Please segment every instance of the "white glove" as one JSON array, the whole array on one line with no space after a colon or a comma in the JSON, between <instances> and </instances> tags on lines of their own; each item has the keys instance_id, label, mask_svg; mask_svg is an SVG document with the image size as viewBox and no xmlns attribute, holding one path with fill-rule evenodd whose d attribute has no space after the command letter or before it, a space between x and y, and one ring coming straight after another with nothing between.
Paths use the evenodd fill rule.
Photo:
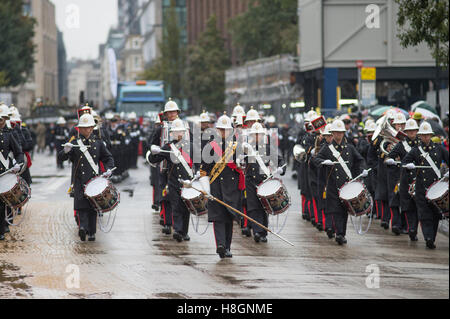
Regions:
<instances>
[{"instance_id":1,"label":"white glove","mask_svg":"<svg viewBox=\"0 0 450 319\"><path fill-rule=\"evenodd\" d=\"M192 182L189 180L183 180L181 181L183 185L183 186L187 188L191 188L192 186Z\"/></svg>"},{"instance_id":2,"label":"white glove","mask_svg":"<svg viewBox=\"0 0 450 319\"><path fill-rule=\"evenodd\" d=\"M368 170L364 169L362 172L361 176L365 178L366 177L368 176Z\"/></svg>"},{"instance_id":3,"label":"white glove","mask_svg":"<svg viewBox=\"0 0 450 319\"><path fill-rule=\"evenodd\" d=\"M283 172L283 168L279 167L278 167L275 172L275 174L280 174L280 176Z\"/></svg>"},{"instance_id":4,"label":"white glove","mask_svg":"<svg viewBox=\"0 0 450 319\"><path fill-rule=\"evenodd\" d=\"M330 160L326 160L322 162L322 165L330 166L334 165L332 161Z\"/></svg>"},{"instance_id":5,"label":"white glove","mask_svg":"<svg viewBox=\"0 0 450 319\"><path fill-rule=\"evenodd\" d=\"M64 153L66 153L66 154L70 152L73 147L73 144L69 143L66 143L64 146Z\"/></svg>"},{"instance_id":6,"label":"white glove","mask_svg":"<svg viewBox=\"0 0 450 319\"><path fill-rule=\"evenodd\" d=\"M199 179L199 180L202 186L203 191L205 191L209 196L210 194L210 180L209 176L204 176Z\"/></svg>"},{"instance_id":7,"label":"white glove","mask_svg":"<svg viewBox=\"0 0 450 319\"><path fill-rule=\"evenodd\" d=\"M109 169L102 175L107 178L111 176L112 175L112 171L113 170Z\"/></svg>"},{"instance_id":8,"label":"white glove","mask_svg":"<svg viewBox=\"0 0 450 319\"><path fill-rule=\"evenodd\" d=\"M414 163L408 163L406 166L407 169L410 170L414 170L416 167Z\"/></svg>"},{"instance_id":9,"label":"white glove","mask_svg":"<svg viewBox=\"0 0 450 319\"><path fill-rule=\"evenodd\" d=\"M447 171L447 172L444 176L444 178L449 179L449 171Z\"/></svg>"},{"instance_id":10,"label":"white glove","mask_svg":"<svg viewBox=\"0 0 450 319\"><path fill-rule=\"evenodd\" d=\"M156 145L152 145L151 148L151 153L154 154L159 154L161 150L161 148L160 147Z\"/></svg>"},{"instance_id":11,"label":"white glove","mask_svg":"<svg viewBox=\"0 0 450 319\"><path fill-rule=\"evenodd\" d=\"M395 159L389 158L388 158L385 163L387 164L385 165L389 165L391 166L396 164L397 163L393 160Z\"/></svg>"},{"instance_id":12,"label":"white glove","mask_svg":"<svg viewBox=\"0 0 450 319\"><path fill-rule=\"evenodd\" d=\"M201 177L200 172L200 171L197 171L194 177L194 180L197 180Z\"/></svg>"},{"instance_id":13,"label":"white glove","mask_svg":"<svg viewBox=\"0 0 450 319\"><path fill-rule=\"evenodd\" d=\"M13 169L11 169L13 173L16 173L20 171L21 166L19 164L15 164L12 168Z\"/></svg>"}]
</instances>

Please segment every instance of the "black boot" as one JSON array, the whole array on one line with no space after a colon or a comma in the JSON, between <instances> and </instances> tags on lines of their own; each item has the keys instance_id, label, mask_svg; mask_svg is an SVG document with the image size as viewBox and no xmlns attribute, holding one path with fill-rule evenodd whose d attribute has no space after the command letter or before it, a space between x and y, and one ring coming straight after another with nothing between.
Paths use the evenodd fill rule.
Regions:
<instances>
[{"instance_id":1,"label":"black boot","mask_svg":"<svg viewBox=\"0 0 450 319\"><path fill-rule=\"evenodd\" d=\"M385 230L389 229L389 223L385 221L382 221L380 224L380 226L384 228Z\"/></svg>"},{"instance_id":2,"label":"black boot","mask_svg":"<svg viewBox=\"0 0 450 319\"><path fill-rule=\"evenodd\" d=\"M81 241L85 241L86 239L86 230L84 228L80 227L79 232L79 236Z\"/></svg>"},{"instance_id":3,"label":"black boot","mask_svg":"<svg viewBox=\"0 0 450 319\"><path fill-rule=\"evenodd\" d=\"M328 228L326 231L328 238L331 239L335 237L335 233L333 229L332 228Z\"/></svg>"},{"instance_id":4,"label":"black boot","mask_svg":"<svg viewBox=\"0 0 450 319\"><path fill-rule=\"evenodd\" d=\"M183 237L180 233L175 231L173 235L173 238L178 242L182 242L183 238Z\"/></svg>"},{"instance_id":5,"label":"black boot","mask_svg":"<svg viewBox=\"0 0 450 319\"><path fill-rule=\"evenodd\" d=\"M165 235L170 235L171 233L171 227L168 225L164 225L163 230L162 228L162 233L167 234Z\"/></svg>"},{"instance_id":6,"label":"black boot","mask_svg":"<svg viewBox=\"0 0 450 319\"><path fill-rule=\"evenodd\" d=\"M230 258L234 257L233 256L230 250L228 249L226 249L225 253L225 257Z\"/></svg>"},{"instance_id":7,"label":"black boot","mask_svg":"<svg viewBox=\"0 0 450 319\"><path fill-rule=\"evenodd\" d=\"M344 245L342 244L346 243L345 237L342 235L337 235L335 241L340 245Z\"/></svg>"},{"instance_id":8,"label":"black boot","mask_svg":"<svg viewBox=\"0 0 450 319\"><path fill-rule=\"evenodd\" d=\"M220 255L218 256L222 259L225 258L226 252L226 248L222 245L218 245L216 252L216 253Z\"/></svg>"},{"instance_id":9,"label":"black boot","mask_svg":"<svg viewBox=\"0 0 450 319\"><path fill-rule=\"evenodd\" d=\"M263 243L267 243L267 241L268 241L266 236L261 236L261 242Z\"/></svg>"},{"instance_id":10,"label":"black boot","mask_svg":"<svg viewBox=\"0 0 450 319\"><path fill-rule=\"evenodd\" d=\"M251 237L251 231L249 227L244 227L242 230L242 235L243 235L247 237Z\"/></svg>"},{"instance_id":11,"label":"black boot","mask_svg":"<svg viewBox=\"0 0 450 319\"><path fill-rule=\"evenodd\" d=\"M0 241L4 241L5 239L5 238L4 234L0 234Z\"/></svg>"},{"instance_id":12,"label":"black boot","mask_svg":"<svg viewBox=\"0 0 450 319\"><path fill-rule=\"evenodd\" d=\"M319 231L323 231L323 224L319 222L316 226L316 227Z\"/></svg>"},{"instance_id":13,"label":"black boot","mask_svg":"<svg viewBox=\"0 0 450 319\"><path fill-rule=\"evenodd\" d=\"M88 241L95 241L96 239L95 234L89 234L88 237Z\"/></svg>"},{"instance_id":14,"label":"black boot","mask_svg":"<svg viewBox=\"0 0 450 319\"><path fill-rule=\"evenodd\" d=\"M411 241L418 241L417 234L417 232L415 231L409 231L409 234L408 232Z\"/></svg>"},{"instance_id":15,"label":"black boot","mask_svg":"<svg viewBox=\"0 0 450 319\"><path fill-rule=\"evenodd\" d=\"M259 233L255 233L254 236L254 240L257 244L258 243L261 241L261 235Z\"/></svg>"},{"instance_id":16,"label":"black boot","mask_svg":"<svg viewBox=\"0 0 450 319\"><path fill-rule=\"evenodd\" d=\"M434 240L430 239L426 239L426 247L430 249L435 249L436 247L434 243Z\"/></svg>"},{"instance_id":17,"label":"black boot","mask_svg":"<svg viewBox=\"0 0 450 319\"><path fill-rule=\"evenodd\" d=\"M186 234L186 235L183 236L183 240L186 241L190 241L190 236Z\"/></svg>"},{"instance_id":18,"label":"black boot","mask_svg":"<svg viewBox=\"0 0 450 319\"><path fill-rule=\"evenodd\" d=\"M401 230L398 226L394 226L392 227L392 231L395 235L399 236L401 234Z\"/></svg>"}]
</instances>

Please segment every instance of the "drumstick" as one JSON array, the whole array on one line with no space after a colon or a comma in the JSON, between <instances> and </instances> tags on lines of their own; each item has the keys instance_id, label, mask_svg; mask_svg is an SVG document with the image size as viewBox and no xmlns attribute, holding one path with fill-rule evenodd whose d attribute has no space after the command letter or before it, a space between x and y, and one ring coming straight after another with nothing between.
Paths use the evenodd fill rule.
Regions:
<instances>
[{"instance_id":1,"label":"drumstick","mask_svg":"<svg viewBox=\"0 0 450 319\"><path fill-rule=\"evenodd\" d=\"M423 168L433 168L430 166L415 166L415 168L420 168L418 169ZM406 168L407 168L407 165L404 165L401 167Z\"/></svg>"},{"instance_id":2,"label":"drumstick","mask_svg":"<svg viewBox=\"0 0 450 319\"><path fill-rule=\"evenodd\" d=\"M294 244L293 244L281 236L273 232L269 229L263 225L253 219L252 218L245 215L238 210L229 205L222 201L211 195L209 195L204 191L191 186L193 189L201 193L207 197L217 202L237 213L243 217L253 222L265 230L271 233L279 238L292 246L294 246Z\"/></svg>"},{"instance_id":3,"label":"drumstick","mask_svg":"<svg viewBox=\"0 0 450 319\"><path fill-rule=\"evenodd\" d=\"M71 146L76 148L77 147L82 147L78 145L73 145ZM63 147L67 145L68 143L60 145L63 146ZM89 145L84 146L87 148L88 148L91 146Z\"/></svg>"},{"instance_id":4,"label":"drumstick","mask_svg":"<svg viewBox=\"0 0 450 319\"><path fill-rule=\"evenodd\" d=\"M354 181L360 178L360 176L361 178L363 174L362 173L353 179L348 182ZM371 168L370 168L366 171L369 172L373 169Z\"/></svg>"},{"instance_id":5,"label":"drumstick","mask_svg":"<svg viewBox=\"0 0 450 319\"><path fill-rule=\"evenodd\" d=\"M10 169L4 172L5 173L0 174L0 178L1 177L9 173L12 173L12 169Z\"/></svg>"}]
</instances>

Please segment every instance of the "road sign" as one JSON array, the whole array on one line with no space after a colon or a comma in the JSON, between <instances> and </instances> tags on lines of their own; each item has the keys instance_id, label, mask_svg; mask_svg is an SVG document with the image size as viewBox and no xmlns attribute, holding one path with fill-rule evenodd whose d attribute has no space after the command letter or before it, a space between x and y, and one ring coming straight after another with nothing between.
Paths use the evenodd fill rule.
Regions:
<instances>
[{"instance_id":1,"label":"road sign","mask_svg":"<svg viewBox=\"0 0 450 319\"><path fill-rule=\"evenodd\" d=\"M363 66L363 61L361 60L357 60L356 63L357 68L362 68Z\"/></svg>"},{"instance_id":2,"label":"road sign","mask_svg":"<svg viewBox=\"0 0 450 319\"><path fill-rule=\"evenodd\" d=\"M372 67L364 67L362 68L361 69L361 80L365 81L366 80L375 81L376 79L376 68Z\"/></svg>"}]
</instances>

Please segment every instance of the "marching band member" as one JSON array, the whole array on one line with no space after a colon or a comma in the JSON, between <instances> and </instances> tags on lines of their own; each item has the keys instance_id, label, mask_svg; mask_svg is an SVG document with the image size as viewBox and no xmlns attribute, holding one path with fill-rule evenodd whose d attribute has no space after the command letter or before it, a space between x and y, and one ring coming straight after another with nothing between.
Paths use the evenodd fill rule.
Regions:
<instances>
[{"instance_id":1,"label":"marching band member","mask_svg":"<svg viewBox=\"0 0 450 319\"><path fill-rule=\"evenodd\" d=\"M389 224L391 217L389 206L389 200L387 180L387 165L384 163L386 154L382 150L382 145L388 152L392 149L392 145L388 142L384 142L382 138L377 137L372 143L376 152L377 165L376 174L377 177L375 193L375 199L378 203L378 214L381 210L381 221L380 226L387 230L389 228ZM389 111L385 115L390 123L394 118L394 113Z\"/></svg>"},{"instance_id":2,"label":"marching band member","mask_svg":"<svg viewBox=\"0 0 450 319\"><path fill-rule=\"evenodd\" d=\"M163 227L162 232L167 235L171 235L171 228L173 223L172 210L167 192L168 187L167 168L164 167L166 161L164 161L160 165L159 172L157 176L159 187L156 189L161 191L155 198L159 199L160 213L161 218L160 223ZM159 116L161 123L153 132L148 145L155 145L161 147L169 142L169 130L173 121L177 119L181 111L176 103L170 97L169 100L164 107L163 114Z\"/></svg>"},{"instance_id":3,"label":"marching band member","mask_svg":"<svg viewBox=\"0 0 450 319\"><path fill-rule=\"evenodd\" d=\"M441 215L437 208L426 199L425 195L427 190L433 183L441 178L440 167L442 163L449 165L449 152L442 146L431 141L433 134L431 126L428 122L423 122L420 126L418 133L420 140L404 158L401 164L406 164L407 170L416 170L417 175L416 180L415 199L417 207L419 219L427 248L432 249L436 248L435 243L439 222ZM416 168L416 166L429 166L429 168Z\"/></svg>"},{"instance_id":4,"label":"marching band member","mask_svg":"<svg viewBox=\"0 0 450 319\"><path fill-rule=\"evenodd\" d=\"M57 168L62 169L64 168L63 162L59 160L59 159L58 155L63 148L63 146L62 146L68 138L69 136L69 131L66 126L67 123L64 117L60 117L57 121L56 123L55 132L55 140L56 156Z\"/></svg>"},{"instance_id":5,"label":"marching band member","mask_svg":"<svg viewBox=\"0 0 450 319\"><path fill-rule=\"evenodd\" d=\"M112 170L114 163L113 157L106 147L102 140L97 139L92 133L96 124L91 114L83 114L80 118L78 126L79 136L76 141L78 147L74 148L74 144L70 143L66 143L63 150L58 154L61 161L71 160L72 164L72 171L74 190L74 208L77 212L77 216L79 221L79 236L81 241L85 241L87 234L89 241L95 241L96 226L97 220L97 213L91 203L84 195L84 185L95 176L99 175L99 161L103 162L104 165L107 170L103 176L107 177L111 176Z\"/></svg>"},{"instance_id":6,"label":"marching band member","mask_svg":"<svg viewBox=\"0 0 450 319\"><path fill-rule=\"evenodd\" d=\"M325 184L327 176L326 173L326 166L318 166L317 182L318 192L318 198L317 202L318 210L322 216L322 220L323 230L325 230L329 239L333 238L335 234L334 227L333 217L326 208L325 196ZM321 133L320 147L314 151L313 159L319 151L323 145L329 145L332 143L333 137L332 133L330 132L331 124L327 124ZM313 160L310 161L313 162Z\"/></svg>"},{"instance_id":7,"label":"marching band member","mask_svg":"<svg viewBox=\"0 0 450 319\"><path fill-rule=\"evenodd\" d=\"M317 166L322 165L327 166L327 179L325 188L326 208L327 212L333 215L336 229L336 242L340 245L347 243L345 236L348 217L347 210L340 201L338 193L340 188L348 181L360 174L364 160L352 144L349 143L343 138L346 131L344 124L341 120L334 120L329 131L333 134L333 142L329 145L324 145L313 160ZM363 170L362 177L366 177L368 174L367 170ZM335 164L336 160L338 164Z\"/></svg>"},{"instance_id":8,"label":"marching band member","mask_svg":"<svg viewBox=\"0 0 450 319\"><path fill-rule=\"evenodd\" d=\"M12 173L18 173L24 162L24 155L20 145L10 130L6 127L6 122L9 118L9 108L4 104L0 104L0 174L4 173L10 169L12 170ZM6 240L4 235L7 229L7 224L5 218L6 217L5 213L10 214L10 209L0 198L0 240ZM13 158L9 157L12 151ZM13 159L15 160L16 164L13 164Z\"/></svg>"},{"instance_id":9,"label":"marching band member","mask_svg":"<svg viewBox=\"0 0 450 319\"><path fill-rule=\"evenodd\" d=\"M260 122L262 121L260 116L258 112L257 111L253 109L253 105L250 110L247 113L244 120L244 124L247 128L251 128L254 123L256 122Z\"/></svg>"},{"instance_id":10,"label":"marching band member","mask_svg":"<svg viewBox=\"0 0 450 319\"><path fill-rule=\"evenodd\" d=\"M253 149L248 154L246 160L246 167L245 171L246 175L246 200L248 216L252 218L264 226L268 227L268 214L264 209L257 195L257 186L267 179L270 175L268 168L269 161L264 161L264 157L265 155L269 156L273 150L270 144L265 142L266 132L261 123L256 122L251 128L249 134L249 139L247 147ZM253 235L255 242L267 242L267 231L263 229L259 226L251 222L249 222L253 231ZM276 174L284 175L286 168L281 168L284 164L284 160L279 152L277 155L278 160ZM258 151L266 167L264 168L260 167L260 165L255 159L252 153Z\"/></svg>"},{"instance_id":11,"label":"marching band member","mask_svg":"<svg viewBox=\"0 0 450 319\"><path fill-rule=\"evenodd\" d=\"M414 171L399 167L397 163L401 162L404 158L417 144L416 136L419 129L417 122L413 119L407 119L404 131L407 136L405 140L397 144L389 154L386 163L388 167L389 176L395 176L397 171L401 171L398 178L399 184L399 188L393 190L399 195L399 207L401 208L402 214L405 214L408 229L408 233L411 241L417 241L417 233L418 223L417 210L414 198L409 195L409 188L415 177ZM400 235L399 220L396 225L393 221L392 231ZM394 187L398 185L397 183Z\"/></svg>"},{"instance_id":12,"label":"marching band member","mask_svg":"<svg viewBox=\"0 0 450 319\"><path fill-rule=\"evenodd\" d=\"M401 174L400 175L401 169L388 165L394 160L401 160L400 154L396 151L394 152L395 147L398 145L403 145L403 143L397 143L389 153L386 157L387 173L388 190L388 194L389 206L391 214L391 227L393 234L400 235L402 231L402 219L400 207L399 182L400 182ZM405 127L406 120L405 116L401 113L397 113L394 117L392 124L396 131L403 131Z\"/></svg>"},{"instance_id":13,"label":"marching band member","mask_svg":"<svg viewBox=\"0 0 450 319\"><path fill-rule=\"evenodd\" d=\"M168 195L173 215L173 225L174 229L173 238L178 242L187 241L191 240L188 234L190 214L186 206L181 197L181 189L183 185L179 180L192 180L194 177L194 167L192 158L193 150L192 144L187 135L184 123L181 119L175 119L172 123L170 130L172 140L162 147L153 144L149 153L147 153L147 160L152 163L158 163L166 159L168 166Z\"/></svg>"},{"instance_id":14,"label":"marching band member","mask_svg":"<svg viewBox=\"0 0 450 319\"><path fill-rule=\"evenodd\" d=\"M202 163L200 169L200 181L205 192L225 202L237 210L241 209L242 202L241 199L242 192L245 188L245 176L238 164L240 164L236 158L236 149L238 146L234 140L233 129L231 120L228 116L224 115L217 120L216 127L220 137L210 142L208 146L210 158L206 158L202 155ZM209 199L208 204L208 221L213 223L216 245L216 251L221 258L232 257L231 250L231 246L233 230L233 218L235 218L235 213L229 210L215 201Z\"/></svg>"}]
</instances>

